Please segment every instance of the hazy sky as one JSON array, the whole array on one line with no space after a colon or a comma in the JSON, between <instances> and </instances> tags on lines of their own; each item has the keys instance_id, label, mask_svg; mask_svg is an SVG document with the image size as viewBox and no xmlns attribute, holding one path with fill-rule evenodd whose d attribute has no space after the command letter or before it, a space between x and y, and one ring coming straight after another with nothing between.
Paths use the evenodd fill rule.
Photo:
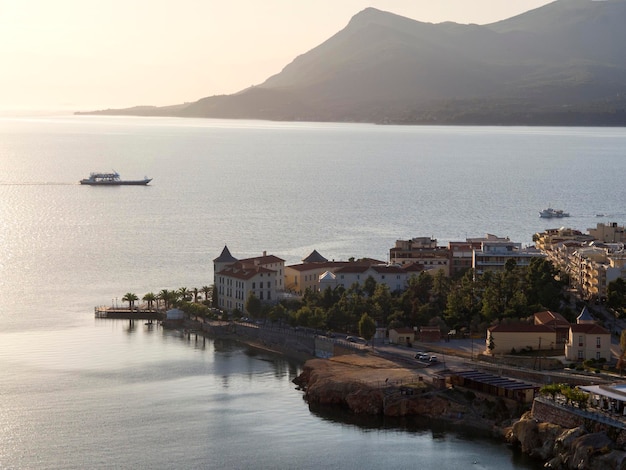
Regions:
<instances>
[{"instance_id":1,"label":"hazy sky","mask_svg":"<svg viewBox=\"0 0 626 470\"><path fill-rule=\"evenodd\" d=\"M156 105L176 104L216 94L228 94L259 83L279 71L297 56L315 47L346 26L352 16L370 6L421 21L437 23L445 21L485 24L507 18L551 2L544 0L0 0L0 109L60 109L79 110L147 104Z\"/></svg>"}]
</instances>

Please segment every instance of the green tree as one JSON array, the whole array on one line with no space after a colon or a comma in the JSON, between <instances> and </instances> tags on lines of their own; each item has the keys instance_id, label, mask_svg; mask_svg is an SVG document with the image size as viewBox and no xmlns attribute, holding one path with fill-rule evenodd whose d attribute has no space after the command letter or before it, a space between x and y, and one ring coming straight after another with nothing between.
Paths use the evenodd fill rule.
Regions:
<instances>
[{"instance_id":1,"label":"green tree","mask_svg":"<svg viewBox=\"0 0 626 470\"><path fill-rule=\"evenodd\" d=\"M212 287L205 285L206 286L202 286L200 290L204 295L204 300L207 301L212 298Z\"/></svg>"},{"instance_id":2,"label":"green tree","mask_svg":"<svg viewBox=\"0 0 626 470\"><path fill-rule=\"evenodd\" d=\"M532 258L526 272L526 281L528 286L527 295L529 305L532 306L550 309L558 309L560 305L563 282L559 277L559 272L550 261L544 258Z\"/></svg>"},{"instance_id":3,"label":"green tree","mask_svg":"<svg viewBox=\"0 0 626 470\"><path fill-rule=\"evenodd\" d=\"M177 294L179 299L184 302L189 301L191 298L191 294L189 290L185 287L182 287L178 289Z\"/></svg>"},{"instance_id":4,"label":"green tree","mask_svg":"<svg viewBox=\"0 0 626 470\"><path fill-rule=\"evenodd\" d=\"M253 318L257 318L260 316L262 308L262 303L259 298L255 296L251 291L246 300L245 305L245 309Z\"/></svg>"},{"instance_id":5,"label":"green tree","mask_svg":"<svg viewBox=\"0 0 626 470\"><path fill-rule=\"evenodd\" d=\"M163 302L164 308L165 310L169 309L170 306L173 300L177 299L177 295L175 291L171 291L167 289L162 289L157 296L157 298Z\"/></svg>"},{"instance_id":6,"label":"green tree","mask_svg":"<svg viewBox=\"0 0 626 470\"><path fill-rule=\"evenodd\" d=\"M128 302L129 304L129 310L131 310L132 311L134 306L134 302L138 300L138 296L136 294L132 293L129 292L124 295L121 300L124 302Z\"/></svg>"},{"instance_id":7,"label":"green tree","mask_svg":"<svg viewBox=\"0 0 626 470\"><path fill-rule=\"evenodd\" d=\"M370 275L365 281L364 284L363 290L368 297L372 297L374 294L377 284L376 280Z\"/></svg>"},{"instance_id":8,"label":"green tree","mask_svg":"<svg viewBox=\"0 0 626 470\"><path fill-rule=\"evenodd\" d=\"M360 336L364 338L369 341L374 335L376 331L376 325L374 321L367 313L363 313L358 323L358 328Z\"/></svg>"},{"instance_id":9,"label":"green tree","mask_svg":"<svg viewBox=\"0 0 626 470\"><path fill-rule=\"evenodd\" d=\"M613 281L608 284L607 289L607 306L611 308L615 309L621 312L626 304L626 282L623 278L619 277Z\"/></svg>"},{"instance_id":10,"label":"green tree","mask_svg":"<svg viewBox=\"0 0 626 470\"><path fill-rule=\"evenodd\" d=\"M151 292L149 292L144 295L142 299L143 301L147 302L149 311L150 310L152 310L153 305L157 298L155 294Z\"/></svg>"}]
</instances>

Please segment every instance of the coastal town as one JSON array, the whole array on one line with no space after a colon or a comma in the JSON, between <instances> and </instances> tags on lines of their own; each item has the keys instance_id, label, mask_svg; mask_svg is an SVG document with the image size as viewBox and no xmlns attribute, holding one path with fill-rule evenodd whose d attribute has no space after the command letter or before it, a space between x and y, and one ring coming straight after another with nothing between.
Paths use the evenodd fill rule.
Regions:
<instances>
[{"instance_id":1,"label":"coastal town","mask_svg":"<svg viewBox=\"0 0 626 470\"><path fill-rule=\"evenodd\" d=\"M626 274L625 228L615 223L600 223L584 232L564 226L534 234L532 247L494 235L449 242L443 247L431 236L396 241L385 261L368 258L330 261L315 249L298 264L286 265L284 258L264 252L258 257L236 259L226 245L213 261L214 283L210 288L185 290L181 296L169 291L144 296L144 304L134 310L135 294L126 294L130 309L97 307L96 316L161 320L166 327L179 328L188 339L206 335L228 336L256 346L307 360L298 382L310 404L341 404L353 412L394 416L417 415L469 425L501 435L530 454L562 469L582 458L587 466L575 468L621 468L607 462L626 462L626 382L621 382L625 341L621 336ZM470 286L472 307L464 303L460 292ZM559 453L555 450L565 439L569 448Z\"/></svg>"}]
</instances>

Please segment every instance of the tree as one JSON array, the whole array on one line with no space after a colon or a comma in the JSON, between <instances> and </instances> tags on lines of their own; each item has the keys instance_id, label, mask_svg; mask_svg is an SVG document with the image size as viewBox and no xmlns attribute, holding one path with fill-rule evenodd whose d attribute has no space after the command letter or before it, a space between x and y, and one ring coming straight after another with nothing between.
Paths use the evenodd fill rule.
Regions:
<instances>
[{"instance_id":1,"label":"tree","mask_svg":"<svg viewBox=\"0 0 626 470\"><path fill-rule=\"evenodd\" d=\"M626 282L623 278L619 277L613 281L608 284L607 289L607 306L614 309L621 311L626 305Z\"/></svg>"},{"instance_id":2,"label":"tree","mask_svg":"<svg viewBox=\"0 0 626 470\"><path fill-rule=\"evenodd\" d=\"M532 258L526 272L526 281L528 286L527 297L529 306L538 306L549 309L558 309L560 304L563 285L563 281L558 278L558 272L550 261L544 258Z\"/></svg>"},{"instance_id":3,"label":"tree","mask_svg":"<svg viewBox=\"0 0 626 470\"><path fill-rule=\"evenodd\" d=\"M153 304L157 299L156 295L154 293L150 292L150 293L145 294L142 299L143 301L147 302L149 311L150 310L152 310Z\"/></svg>"},{"instance_id":4,"label":"tree","mask_svg":"<svg viewBox=\"0 0 626 470\"><path fill-rule=\"evenodd\" d=\"M257 318L260 314L262 309L262 304L259 298L255 296L251 291L246 300L245 305L245 309L253 318Z\"/></svg>"},{"instance_id":5,"label":"tree","mask_svg":"<svg viewBox=\"0 0 626 470\"><path fill-rule=\"evenodd\" d=\"M358 323L359 335L369 341L374 335L376 331L376 325L374 321L367 313L363 313Z\"/></svg>"},{"instance_id":6,"label":"tree","mask_svg":"<svg viewBox=\"0 0 626 470\"><path fill-rule=\"evenodd\" d=\"M175 292L166 289L162 289L157 296L159 300L163 301L164 308L167 310L169 308L170 304L175 297L177 296Z\"/></svg>"},{"instance_id":7,"label":"tree","mask_svg":"<svg viewBox=\"0 0 626 470\"><path fill-rule=\"evenodd\" d=\"M138 300L138 296L136 294L132 293L129 292L124 295L121 300L124 302L128 302L129 304L129 310L133 311L134 302Z\"/></svg>"},{"instance_id":8,"label":"tree","mask_svg":"<svg viewBox=\"0 0 626 470\"><path fill-rule=\"evenodd\" d=\"M206 301L207 301L211 298L212 294L212 288L209 286L204 285L200 290L204 295L205 302Z\"/></svg>"},{"instance_id":9,"label":"tree","mask_svg":"<svg viewBox=\"0 0 626 470\"><path fill-rule=\"evenodd\" d=\"M370 275L365 281L364 283L363 290L368 297L372 297L374 294L377 284L376 280Z\"/></svg>"},{"instance_id":10,"label":"tree","mask_svg":"<svg viewBox=\"0 0 626 470\"><path fill-rule=\"evenodd\" d=\"M198 302L198 296L199 292L200 292L198 288L194 287L191 292L193 293L194 304Z\"/></svg>"},{"instance_id":11,"label":"tree","mask_svg":"<svg viewBox=\"0 0 626 470\"><path fill-rule=\"evenodd\" d=\"M178 289L177 293L181 301L189 301L191 297L191 293L189 291L186 287L182 287Z\"/></svg>"},{"instance_id":12,"label":"tree","mask_svg":"<svg viewBox=\"0 0 626 470\"><path fill-rule=\"evenodd\" d=\"M493 354L493 350L494 350L496 346L493 336L491 332L488 333L489 337L488 348L491 354Z\"/></svg>"}]
</instances>

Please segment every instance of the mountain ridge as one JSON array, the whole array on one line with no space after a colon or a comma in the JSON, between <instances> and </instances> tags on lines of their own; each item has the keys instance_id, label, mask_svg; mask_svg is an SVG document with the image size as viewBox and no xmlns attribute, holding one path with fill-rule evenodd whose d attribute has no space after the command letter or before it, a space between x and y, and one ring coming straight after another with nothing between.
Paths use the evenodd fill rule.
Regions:
<instances>
[{"instance_id":1,"label":"mountain ridge","mask_svg":"<svg viewBox=\"0 0 626 470\"><path fill-rule=\"evenodd\" d=\"M367 8L354 15L345 27L314 48L298 56L278 73L269 77L262 83L233 94L205 97L191 103L155 108L147 107L97 111L86 114L134 114L163 116L264 119L272 120L362 122L420 124L626 125L626 27L626 0L559 0L508 19L485 25L445 23L425 23L373 8Z\"/></svg>"}]
</instances>

